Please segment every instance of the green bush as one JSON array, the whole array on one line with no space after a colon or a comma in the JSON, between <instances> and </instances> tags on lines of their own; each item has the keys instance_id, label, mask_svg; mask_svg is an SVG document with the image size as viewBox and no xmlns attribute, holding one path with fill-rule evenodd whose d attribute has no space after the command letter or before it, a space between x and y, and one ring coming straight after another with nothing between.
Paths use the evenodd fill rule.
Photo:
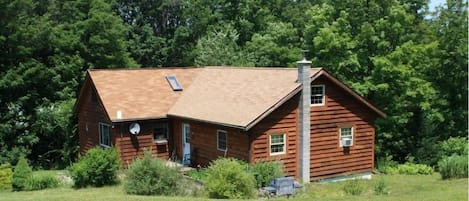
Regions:
<instances>
[{"instance_id":1,"label":"green bush","mask_svg":"<svg viewBox=\"0 0 469 201\"><path fill-rule=\"evenodd\" d=\"M381 179L374 187L374 190L375 194L380 195L385 195L389 194L389 191L387 186L384 180L385 179Z\"/></svg>"},{"instance_id":2,"label":"green bush","mask_svg":"<svg viewBox=\"0 0 469 201\"><path fill-rule=\"evenodd\" d=\"M404 164L398 165L398 172L399 174L416 175L418 174L423 175L429 175L433 173L434 172L433 168L427 165L423 164L416 164L410 163L406 163Z\"/></svg>"},{"instance_id":3,"label":"green bush","mask_svg":"<svg viewBox=\"0 0 469 201\"><path fill-rule=\"evenodd\" d=\"M358 179L354 179L352 180L346 181L344 186L343 188L344 192L348 195L360 195L365 191L365 187Z\"/></svg>"},{"instance_id":4,"label":"green bush","mask_svg":"<svg viewBox=\"0 0 469 201\"><path fill-rule=\"evenodd\" d=\"M130 194L145 195L175 195L182 191L177 187L182 181L182 175L175 169L166 166L164 161L156 158L152 158L149 153L145 153L145 155L142 159L138 159L133 162L130 166L126 173L124 184L124 188L126 193Z\"/></svg>"},{"instance_id":5,"label":"green bush","mask_svg":"<svg viewBox=\"0 0 469 201\"><path fill-rule=\"evenodd\" d=\"M207 179L205 185L205 189L208 194L210 198L226 199L230 199L251 198L255 196L255 182L253 176L246 171L248 165L236 159L230 158L221 158L216 160L211 163L207 170Z\"/></svg>"},{"instance_id":6,"label":"green bush","mask_svg":"<svg viewBox=\"0 0 469 201\"><path fill-rule=\"evenodd\" d=\"M378 158L375 165L376 165L376 169L380 172L386 174L392 174L396 167L397 167L398 163L392 160L392 156L388 155L389 156L383 157Z\"/></svg>"},{"instance_id":7,"label":"green bush","mask_svg":"<svg viewBox=\"0 0 469 201\"><path fill-rule=\"evenodd\" d=\"M442 177L442 179L461 178L467 178L468 176L468 160L467 156L462 156L454 154L454 155L447 157L445 157L438 162L439 171Z\"/></svg>"},{"instance_id":8,"label":"green bush","mask_svg":"<svg viewBox=\"0 0 469 201\"><path fill-rule=\"evenodd\" d=\"M186 175L189 177L198 181L205 181L207 177L206 171L202 169L200 170L193 169L189 171L188 171Z\"/></svg>"},{"instance_id":9,"label":"green bush","mask_svg":"<svg viewBox=\"0 0 469 201\"><path fill-rule=\"evenodd\" d=\"M270 185L270 181L275 178L282 177L284 176L283 168L283 164L281 162L277 161L273 161L271 162L258 162L252 165L251 164L251 169L250 171L252 175L253 175L256 182L256 185L258 188L268 186Z\"/></svg>"},{"instance_id":10,"label":"green bush","mask_svg":"<svg viewBox=\"0 0 469 201\"><path fill-rule=\"evenodd\" d=\"M0 190L8 190L12 188L12 177L13 173L11 167L12 166L8 163L0 165Z\"/></svg>"},{"instance_id":11,"label":"green bush","mask_svg":"<svg viewBox=\"0 0 469 201\"><path fill-rule=\"evenodd\" d=\"M450 138L446 140L441 143L441 149L439 154L440 158L447 157L451 156L455 154L463 156L467 156L468 152L468 142L466 138L462 137L450 137Z\"/></svg>"},{"instance_id":12,"label":"green bush","mask_svg":"<svg viewBox=\"0 0 469 201\"><path fill-rule=\"evenodd\" d=\"M48 188L54 188L58 187L60 182L58 178L52 173L46 172L48 173L35 173L26 180L25 187L24 191L25 190L31 191L36 190L40 190Z\"/></svg>"},{"instance_id":13,"label":"green bush","mask_svg":"<svg viewBox=\"0 0 469 201\"><path fill-rule=\"evenodd\" d=\"M79 162L75 163L70 169L70 173L74 183L74 188L80 188L88 186L100 187L100 186L116 184L117 182L117 173L120 167L121 163L120 158L117 152L114 148L103 148L97 147L89 150L85 156L81 158Z\"/></svg>"},{"instance_id":14,"label":"green bush","mask_svg":"<svg viewBox=\"0 0 469 201\"><path fill-rule=\"evenodd\" d=\"M30 166L28 165L27 160L23 157L21 157L18 162L14 170L12 177L12 184L13 190L18 191L24 190L25 186L26 183L29 177L32 176L32 170Z\"/></svg>"}]
</instances>

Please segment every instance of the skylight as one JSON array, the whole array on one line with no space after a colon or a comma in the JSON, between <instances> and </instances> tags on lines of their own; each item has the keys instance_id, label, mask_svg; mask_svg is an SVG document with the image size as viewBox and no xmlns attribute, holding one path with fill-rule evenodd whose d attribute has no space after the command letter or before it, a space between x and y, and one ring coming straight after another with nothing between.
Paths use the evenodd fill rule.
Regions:
<instances>
[{"instance_id":1,"label":"skylight","mask_svg":"<svg viewBox=\"0 0 469 201\"><path fill-rule=\"evenodd\" d=\"M172 87L173 91L182 91L183 89L181 85L177 79L175 75L169 75L167 76L166 77L166 78L171 87Z\"/></svg>"}]
</instances>

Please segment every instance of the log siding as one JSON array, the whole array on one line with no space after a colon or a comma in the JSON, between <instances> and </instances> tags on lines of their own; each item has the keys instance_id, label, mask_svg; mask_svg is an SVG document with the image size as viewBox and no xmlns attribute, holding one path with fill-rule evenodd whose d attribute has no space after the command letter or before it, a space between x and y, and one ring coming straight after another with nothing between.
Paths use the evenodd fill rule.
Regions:
<instances>
[{"instance_id":1,"label":"log siding","mask_svg":"<svg viewBox=\"0 0 469 201\"><path fill-rule=\"evenodd\" d=\"M345 175L372 171L374 164L374 139L375 131L372 123L377 115L371 112L364 104L352 97L344 90L323 77L319 77L311 84L321 84L325 85L325 104L322 106L311 106L311 160L310 169L311 179L314 180ZM353 146L349 147L340 147L340 128L349 126L353 127Z\"/></svg>"}]
</instances>

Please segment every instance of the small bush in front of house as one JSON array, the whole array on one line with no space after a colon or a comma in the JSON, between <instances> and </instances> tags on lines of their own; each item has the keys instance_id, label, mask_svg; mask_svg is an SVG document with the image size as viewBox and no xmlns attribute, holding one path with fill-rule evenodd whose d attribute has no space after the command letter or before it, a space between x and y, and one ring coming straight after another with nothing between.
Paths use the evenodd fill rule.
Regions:
<instances>
[{"instance_id":1,"label":"small bush in front of house","mask_svg":"<svg viewBox=\"0 0 469 201\"><path fill-rule=\"evenodd\" d=\"M360 179L355 179L347 181L346 181L343 188L344 192L348 195L360 195L364 192L366 187L358 180Z\"/></svg>"},{"instance_id":2,"label":"small bush in front of house","mask_svg":"<svg viewBox=\"0 0 469 201\"><path fill-rule=\"evenodd\" d=\"M70 169L70 173L74 183L74 188L80 188L88 186L100 187L100 186L116 184L117 182L117 173L120 167L121 163L120 158L115 148L105 148L97 147L89 150L77 163L73 164Z\"/></svg>"},{"instance_id":3,"label":"small bush in front of house","mask_svg":"<svg viewBox=\"0 0 469 201\"><path fill-rule=\"evenodd\" d=\"M269 186L272 179L285 176L284 175L283 168L283 164L279 161L272 161L268 162L258 162L252 165L251 164L250 173L253 175L256 182L256 186L259 188L267 186Z\"/></svg>"},{"instance_id":4,"label":"small bush in front of house","mask_svg":"<svg viewBox=\"0 0 469 201\"><path fill-rule=\"evenodd\" d=\"M24 190L26 183L27 179L32 176L32 170L27 161L24 157L21 157L18 161L17 165L15 166L14 171L12 177L12 184L13 190L18 191Z\"/></svg>"},{"instance_id":5,"label":"small bush in front of house","mask_svg":"<svg viewBox=\"0 0 469 201\"><path fill-rule=\"evenodd\" d=\"M177 195L182 190L178 188L182 181L182 176L176 169L168 167L165 164L161 159L156 158L152 158L150 153L146 152L142 159L136 159L130 166L126 173L124 184L124 189L127 194L146 195Z\"/></svg>"},{"instance_id":6,"label":"small bush in front of house","mask_svg":"<svg viewBox=\"0 0 469 201\"><path fill-rule=\"evenodd\" d=\"M36 190L40 190L50 188L54 188L58 187L60 182L58 178L52 173L50 172L38 173L34 172L26 181L24 190L31 191Z\"/></svg>"},{"instance_id":7,"label":"small bush in front of house","mask_svg":"<svg viewBox=\"0 0 469 201\"><path fill-rule=\"evenodd\" d=\"M5 164L0 165L0 190L8 190L12 188L12 178L13 172L9 163L5 163Z\"/></svg>"},{"instance_id":8,"label":"small bush in front of house","mask_svg":"<svg viewBox=\"0 0 469 201\"><path fill-rule=\"evenodd\" d=\"M207 177L205 184L205 189L208 194L209 198L226 199L230 199L253 198L255 195L255 181L252 175L247 172L248 165L245 163L233 158L221 158L212 162L208 168L206 173Z\"/></svg>"},{"instance_id":9,"label":"small bush in front of house","mask_svg":"<svg viewBox=\"0 0 469 201\"><path fill-rule=\"evenodd\" d=\"M467 178L468 176L468 159L467 155L460 155L454 154L454 155L447 157L442 158L438 163L439 171L441 175L442 179L461 178Z\"/></svg>"},{"instance_id":10,"label":"small bush in front of house","mask_svg":"<svg viewBox=\"0 0 469 201\"><path fill-rule=\"evenodd\" d=\"M423 164L406 163L404 164L398 165L398 172L399 174L416 175L418 174L423 175L428 175L433 174L434 171L433 168L427 165Z\"/></svg>"},{"instance_id":11,"label":"small bush in front of house","mask_svg":"<svg viewBox=\"0 0 469 201\"><path fill-rule=\"evenodd\" d=\"M374 190L375 194L380 195L386 195L390 193L387 185L385 181L383 180L385 179L381 179L374 187Z\"/></svg>"}]
</instances>

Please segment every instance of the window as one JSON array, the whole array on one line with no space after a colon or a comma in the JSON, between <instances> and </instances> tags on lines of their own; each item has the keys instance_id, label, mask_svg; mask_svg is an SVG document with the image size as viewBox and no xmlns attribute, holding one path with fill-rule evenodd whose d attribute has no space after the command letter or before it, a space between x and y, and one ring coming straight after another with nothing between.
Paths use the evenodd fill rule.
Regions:
<instances>
[{"instance_id":1,"label":"window","mask_svg":"<svg viewBox=\"0 0 469 201\"><path fill-rule=\"evenodd\" d=\"M324 105L325 99L325 86L323 85L311 85L311 105Z\"/></svg>"},{"instance_id":2,"label":"window","mask_svg":"<svg viewBox=\"0 0 469 201\"><path fill-rule=\"evenodd\" d=\"M100 145L106 147L110 147L111 145L111 129L109 125L103 123L99 123L99 141Z\"/></svg>"},{"instance_id":3,"label":"window","mask_svg":"<svg viewBox=\"0 0 469 201\"><path fill-rule=\"evenodd\" d=\"M281 133L283 134L274 134L270 135L270 155L274 155L283 154L285 153L285 134Z\"/></svg>"},{"instance_id":4,"label":"window","mask_svg":"<svg viewBox=\"0 0 469 201\"><path fill-rule=\"evenodd\" d=\"M221 151L226 151L227 147L227 132L222 130L218 130L217 133L217 149Z\"/></svg>"},{"instance_id":5,"label":"window","mask_svg":"<svg viewBox=\"0 0 469 201\"><path fill-rule=\"evenodd\" d=\"M153 132L154 140L163 140L168 138L168 124L166 123L158 123L160 124L156 124L153 128Z\"/></svg>"},{"instance_id":6,"label":"window","mask_svg":"<svg viewBox=\"0 0 469 201\"><path fill-rule=\"evenodd\" d=\"M182 87L175 75L168 75L170 76L166 76L166 78L173 90L174 91L182 91Z\"/></svg>"},{"instance_id":7,"label":"window","mask_svg":"<svg viewBox=\"0 0 469 201\"><path fill-rule=\"evenodd\" d=\"M348 147L353 145L353 127L343 127L341 128L340 129L340 143L339 141L340 147Z\"/></svg>"}]
</instances>

